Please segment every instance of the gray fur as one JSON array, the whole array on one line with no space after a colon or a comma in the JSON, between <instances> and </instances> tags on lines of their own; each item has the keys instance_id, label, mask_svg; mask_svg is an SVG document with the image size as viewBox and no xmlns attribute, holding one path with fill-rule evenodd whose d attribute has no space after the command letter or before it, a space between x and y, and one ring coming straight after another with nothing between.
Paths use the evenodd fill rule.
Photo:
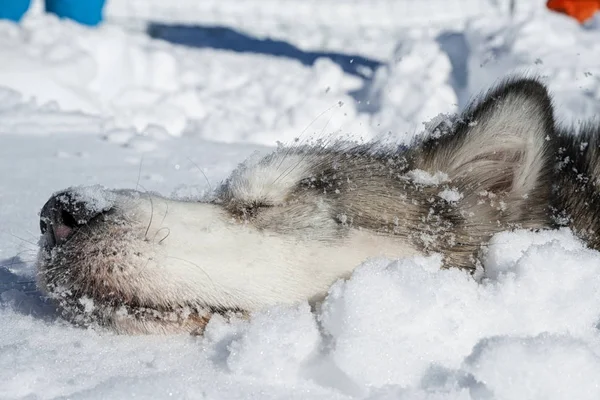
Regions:
<instances>
[{"instance_id":1,"label":"gray fur","mask_svg":"<svg viewBox=\"0 0 600 400\"><path fill-rule=\"evenodd\" d=\"M441 126L428 136L401 152L383 151L377 144L362 146L340 144L327 148L308 147L284 150L289 155L299 155L311 168L295 187L290 189L286 203L274 209L261 209L260 202L239 203L229 194L227 182L221 192L221 200L233 214L244 213L263 228L283 231L302 230L303 213L308 212L305 204L314 204L317 197L328 206L328 221L337 220L339 226L329 235L338 239L351 227L369 230L413 243L426 253L441 252L445 257L445 266L474 269L479 249L495 233L512 228L541 228L552 226L550 211L552 173L556 143L551 102L545 87L536 80L508 80L474 102L452 126ZM431 173L442 172L448 174L449 182L428 186L415 181L409 176L412 170L422 170ZM449 187L463 196L458 202L449 202L439 196L440 192ZM271 163L270 157L261 162ZM319 226L317 232L325 232Z\"/></svg>"},{"instance_id":2,"label":"gray fur","mask_svg":"<svg viewBox=\"0 0 600 400\"><path fill-rule=\"evenodd\" d=\"M237 224L246 224L261 234L276 236L285 242L298 242L338 248L357 231L369 232L371 236L410 246L425 254L435 252L443 254L445 267L455 267L473 271L477 265L478 253L494 233L515 228L540 229L569 225L596 250L600 248L600 197L598 191L600 175L600 126L587 126L578 137L556 127L550 98L544 85L533 79L510 79L473 102L453 123L443 123L407 148L392 151L377 144L359 146L343 143L325 147L304 146L280 149L256 163L242 164L217 191L213 204ZM169 311L184 306L199 310L194 316L205 323L208 318L201 310L249 311L222 300L219 304L208 304L190 299L179 305L162 299L141 300L133 287L125 283L136 269L143 271L152 254L161 252L161 242L147 236L152 221L138 228L117 209L102 214L88 223L78 227L73 237L52 248L41 248L39 260L40 284L51 293L60 291L61 299L71 314L79 312L78 297L90 297L105 306L96 309L96 318L108 325L115 309L124 304L131 307L142 304L144 309ZM46 214L54 213L54 223L63 223L54 197L45 206ZM134 255L140 259L137 268L128 248L132 242L139 242ZM145 331L135 324L122 331ZM311 301L324 294L318 287ZM277 293L278 288L265 288L266 292ZM319 282L326 287L332 282L328 280ZM148 282L147 288L157 283Z\"/></svg>"}]
</instances>

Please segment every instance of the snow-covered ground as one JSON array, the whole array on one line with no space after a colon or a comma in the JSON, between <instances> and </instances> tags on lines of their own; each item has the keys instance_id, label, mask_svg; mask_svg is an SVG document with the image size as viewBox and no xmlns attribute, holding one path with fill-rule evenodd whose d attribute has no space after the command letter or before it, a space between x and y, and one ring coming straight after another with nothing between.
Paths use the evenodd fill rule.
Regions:
<instances>
[{"instance_id":1,"label":"snow-covered ground","mask_svg":"<svg viewBox=\"0 0 600 400\"><path fill-rule=\"evenodd\" d=\"M479 283L457 270L441 270L438 257L395 260L367 260L348 281L335 283L320 311L312 313L306 304L268 310L249 321L229 324L213 318L204 337L127 337L73 328L56 319L51 305L45 302L33 283L39 209L52 192L71 185L98 184L113 187L136 187L182 197L198 196L212 188L249 154L300 138L342 135L360 140L381 139L405 142L423 129L423 123L438 114L457 111L473 95L514 70L543 76L553 92L560 119L574 125L600 111L600 17L583 28L564 16L551 14L539 6L544 1L530 0L511 19L502 1L471 1L467 12L448 11L448 1L381 0L307 1L298 0L180 1L166 10L162 1L111 0L108 6L109 23L92 30L33 11L20 26L0 21L0 337L0 399L104 399L108 398L259 399L599 399L600 391L600 254L587 248L567 231L536 233L520 232L497 234L484 258L485 273ZM139 28L147 18L159 23L199 23L196 28L155 25L151 35L191 45L181 46L150 38Z\"/></svg>"}]
</instances>

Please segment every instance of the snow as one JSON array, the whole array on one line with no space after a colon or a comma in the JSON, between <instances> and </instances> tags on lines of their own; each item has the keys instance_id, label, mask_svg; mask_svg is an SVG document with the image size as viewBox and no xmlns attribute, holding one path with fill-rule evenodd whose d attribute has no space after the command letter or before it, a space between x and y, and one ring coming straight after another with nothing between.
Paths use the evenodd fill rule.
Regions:
<instances>
[{"instance_id":1,"label":"snow","mask_svg":"<svg viewBox=\"0 0 600 400\"><path fill-rule=\"evenodd\" d=\"M564 345L562 335L570 335L570 340L588 338L585 356L594 361L586 368L598 369L597 321L600 296L597 292L600 282L597 276L597 253L583 248L580 243L573 249L576 239L560 232L556 234L546 234L546 242L531 246L518 258L492 279L486 275L479 284L462 271L440 269L440 258L369 262L357 269L351 279L333 286L326 301L322 318L324 327L334 338L336 345L331 355L339 367L356 382L366 387L393 385L430 389L424 382L433 371L440 375L439 368L447 369L445 379L454 379L453 375L473 374L477 385L487 386L487 378L477 379L477 373L501 374L504 368L511 369L513 364L533 364L552 362L554 355L537 354L531 359L525 356L495 360L497 349L490 349L490 362L479 354L479 347L512 346L515 352L526 355L541 336L561 338L559 344ZM496 253L513 252L513 243L538 241L537 235L527 232L504 233L504 242L497 241L491 246ZM534 398L547 398L542 395L546 376L528 378ZM495 385L503 385L504 380L492 381L489 391L500 398L512 398L497 392ZM495 272L499 267L490 256L484 264L485 268ZM476 365L489 363L500 369L493 371L479 371ZM577 363L581 353L563 359L565 363ZM475 382L463 383L457 380L453 385L473 389ZM570 388L599 394L600 387L588 388ZM575 382L565 378L565 384L575 386ZM493 338L513 339L495 343Z\"/></svg>"},{"instance_id":2,"label":"snow","mask_svg":"<svg viewBox=\"0 0 600 400\"><path fill-rule=\"evenodd\" d=\"M406 172L407 179L408 178L414 183L426 186L434 186L439 185L450 180L448 175L442 171L438 171L433 174L423 170L417 169Z\"/></svg>"},{"instance_id":3,"label":"snow","mask_svg":"<svg viewBox=\"0 0 600 400\"><path fill-rule=\"evenodd\" d=\"M100 331L78 329L59 320L54 309L35 288L33 264L37 247L39 210L51 194L67 187L88 187L77 192L102 210L111 204L94 185L155 191L187 199L202 198L246 158L275 145L335 136L363 140L376 138L404 143L435 126L480 91L512 71L541 74L553 92L560 120L575 125L600 109L600 74L596 59L600 16L583 28L566 17L550 13L531 0L512 18L502 9L508 2L492 2L498 10L473 1L462 13L439 0L420 2L383 0L373 3L361 0L327 1L183 1L166 7L164 2L111 0L108 5L109 23L94 30L33 11L20 26L0 21L0 168L0 365L0 399L200 398L215 399L536 399L600 399L600 281L598 252L588 249L567 229L551 232L504 232L496 235L482 255L482 269L475 279L459 270L444 269L440 256L365 260L347 280L335 282L322 305L313 311L307 304L265 310L248 321L212 318L203 337L119 336ZM197 21L205 26L226 25L247 39L269 37L297 47L285 57L267 46L240 52L211 46L180 46L148 37L138 28L144 19L178 23ZM448 177L412 171L413 178L430 185L442 184ZM461 193L441 187L440 198L457 202ZM407 10L403 19L390 11Z\"/></svg>"},{"instance_id":4,"label":"snow","mask_svg":"<svg viewBox=\"0 0 600 400\"><path fill-rule=\"evenodd\" d=\"M94 185L92 186L80 186L68 188L69 192L69 196L63 195L59 196L59 200L67 204L71 202L77 202L85 204L85 209L92 213L99 213L111 209L114 205L116 196L101 185Z\"/></svg>"},{"instance_id":5,"label":"snow","mask_svg":"<svg viewBox=\"0 0 600 400\"><path fill-rule=\"evenodd\" d=\"M441 191L438 195L438 196L447 201L453 203L451 202L456 202L460 200L463 196L457 189L453 188L451 189L445 189Z\"/></svg>"}]
</instances>

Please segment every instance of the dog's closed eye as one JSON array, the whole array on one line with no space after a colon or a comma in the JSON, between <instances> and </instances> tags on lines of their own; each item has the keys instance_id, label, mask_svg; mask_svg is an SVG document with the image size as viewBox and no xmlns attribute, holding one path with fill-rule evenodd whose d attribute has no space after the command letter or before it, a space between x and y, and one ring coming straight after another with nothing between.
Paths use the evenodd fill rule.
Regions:
<instances>
[{"instance_id":1,"label":"dog's closed eye","mask_svg":"<svg viewBox=\"0 0 600 400\"><path fill-rule=\"evenodd\" d=\"M273 205L265 202L260 201L244 202L240 202L232 201L229 207L229 211L236 216L244 219L248 219L253 218L263 209L273 207Z\"/></svg>"}]
</instances>

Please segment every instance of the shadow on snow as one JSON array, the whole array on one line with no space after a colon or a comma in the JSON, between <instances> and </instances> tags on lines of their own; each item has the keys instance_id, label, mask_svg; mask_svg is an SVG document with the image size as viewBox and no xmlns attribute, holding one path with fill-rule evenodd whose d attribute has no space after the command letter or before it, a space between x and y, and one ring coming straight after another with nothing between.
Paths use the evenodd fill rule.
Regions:
<instances>
[{"instance_id":1,"label":"shadow on snow","mask_svg":"<svg viewBox=\"0 0 600 400\"><path fill-rule=\"evenodd\" d=\"M151 37L182 45L199 48L209 48L233 51L235 52L260 54L294 59L308 66L313 65L318 58L328 58L341 67L345 72L368 80L372 74L382 63L376 60L357 55L352 55L333 52L319 51L304 51L293 45L284 41L267 38L263 39L257 38L230 28L221 26L175 25L156 23L150 23L148 27L148 33Z\"/></svg>"}]
</instances>

